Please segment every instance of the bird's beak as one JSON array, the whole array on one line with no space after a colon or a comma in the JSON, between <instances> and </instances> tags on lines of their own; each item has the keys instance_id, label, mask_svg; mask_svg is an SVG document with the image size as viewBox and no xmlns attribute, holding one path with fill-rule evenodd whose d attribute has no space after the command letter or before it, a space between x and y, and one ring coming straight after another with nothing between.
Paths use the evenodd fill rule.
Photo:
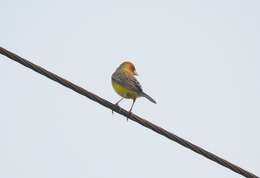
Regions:
<instances>
[{"instance_id":1,"label":"bird's beak","mask_svg":"<svg viewBox=\"0 0 260 178\"><path fill-rule=\"evenodd\" d=\"M138 76L138 74L135 70L134 73L134 75Z\"/></svg>"}]
</instances>

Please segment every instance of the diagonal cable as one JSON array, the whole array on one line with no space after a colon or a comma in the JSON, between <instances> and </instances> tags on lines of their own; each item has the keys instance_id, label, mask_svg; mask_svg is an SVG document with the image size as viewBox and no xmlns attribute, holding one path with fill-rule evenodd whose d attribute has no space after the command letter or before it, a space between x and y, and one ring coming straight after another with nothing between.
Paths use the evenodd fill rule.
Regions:
<instances>
[{"instance_id":1,"label":"diagonal cable","mask_svg":"<svg viewBox=\"0 0 260 178\"><path fill-rule=\"evenodd\" d=\"M159 134L164 136L197 153L223 166L245 177L250 178L259 178L259 177L248 171L210 152L184 139L183 139L176 135L150 122L134 114L130 114L125 110L118 106L117 106L110 102L90 92L81 87L76 85L69 81L35 64L1 47L0 48L0 53L8 58L17 62L55 81L66 87L71 89L76 92L114 111L142 125L147 128L151 129Z\"/></svg>"}]
</instances>

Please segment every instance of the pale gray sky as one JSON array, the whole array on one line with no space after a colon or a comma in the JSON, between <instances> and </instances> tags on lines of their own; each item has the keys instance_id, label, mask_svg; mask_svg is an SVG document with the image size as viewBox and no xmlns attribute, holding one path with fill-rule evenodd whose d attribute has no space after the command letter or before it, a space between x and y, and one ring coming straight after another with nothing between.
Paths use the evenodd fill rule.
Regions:
<instances>
[{"instance_id":1,"label":"pale gray sky","mask_svg":"<svg viewBox=\"0 0 260 178\"><path fill-rule=\"evenodd\" d=\"M115 103L119 98L111 86L110 75L125 58L135 63L141 84L146 92L157 100L158 104L154 104L145 99L138 99L133 110L135 113L220 156L260 176L260 145L259 140L260 108L260 64L259 57L260 37L259 33L260 1L221 0L217 1L200 0L166 1L142 1L138 0L124 1L63 1L1 0L0 12L1 26L0 45L54 72ZM1 84L0 101L0 177L7 178L78 178L121 178L196 177L227 178L240 176L151 131L116 114L112 115L111 111L0 55L0 78ZM124 101L121 106L129 110L132 101Z\"/></svg>"}]
</instances>

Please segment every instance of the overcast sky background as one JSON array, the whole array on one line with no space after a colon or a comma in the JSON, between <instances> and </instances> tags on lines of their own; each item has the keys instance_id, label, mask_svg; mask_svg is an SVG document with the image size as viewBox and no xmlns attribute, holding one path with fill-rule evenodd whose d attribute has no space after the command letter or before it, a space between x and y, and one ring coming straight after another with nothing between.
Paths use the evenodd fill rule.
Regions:
<instances>
[{"instance_id":1,"label":"overcast sky background","mask_svg":"<svg viewBox=\"0 0 260 178\"><path fill-rule=\"evenodd\" d=\"M200 0L166 1L142 1L138 0L120 1L63 1L1 0L0 12L1 28L0 45L91 91L114 103L120 98L111 87L111 75L121 62L127 59L134 63L139 74L138 79L146 92L157 101L156 105L143 98L137 100L133 112L206 149L260 176L260 145L259 141L260 109L260 62L259 57L260 37L259 33L260 1L221 0L217 1ZM0 177L7 178L109 178L121 178L196 177L227 178L240 176L145 128L116 114L112 115L111 111L40 75L0 55L0 78L1 84L0 101ZM131 101L121 102L122 107L129 109Z\"/></svg>"}]
</instances>

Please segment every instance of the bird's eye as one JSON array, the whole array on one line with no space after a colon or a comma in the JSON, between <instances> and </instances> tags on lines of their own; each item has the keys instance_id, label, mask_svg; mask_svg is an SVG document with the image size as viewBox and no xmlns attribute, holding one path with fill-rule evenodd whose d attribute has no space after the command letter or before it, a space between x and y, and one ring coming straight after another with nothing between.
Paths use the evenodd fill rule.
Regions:
<instances>
[{"instance_id":1,"label":"bird's eye","mask_svg":"<svg viewBox=\"0 0 260 178\"><path fill-rule=\"evenodd\" d=\"M132 65L131 68L131 69L134 73L136 71L135 66Z\"/></svg>"}]
</instances>

